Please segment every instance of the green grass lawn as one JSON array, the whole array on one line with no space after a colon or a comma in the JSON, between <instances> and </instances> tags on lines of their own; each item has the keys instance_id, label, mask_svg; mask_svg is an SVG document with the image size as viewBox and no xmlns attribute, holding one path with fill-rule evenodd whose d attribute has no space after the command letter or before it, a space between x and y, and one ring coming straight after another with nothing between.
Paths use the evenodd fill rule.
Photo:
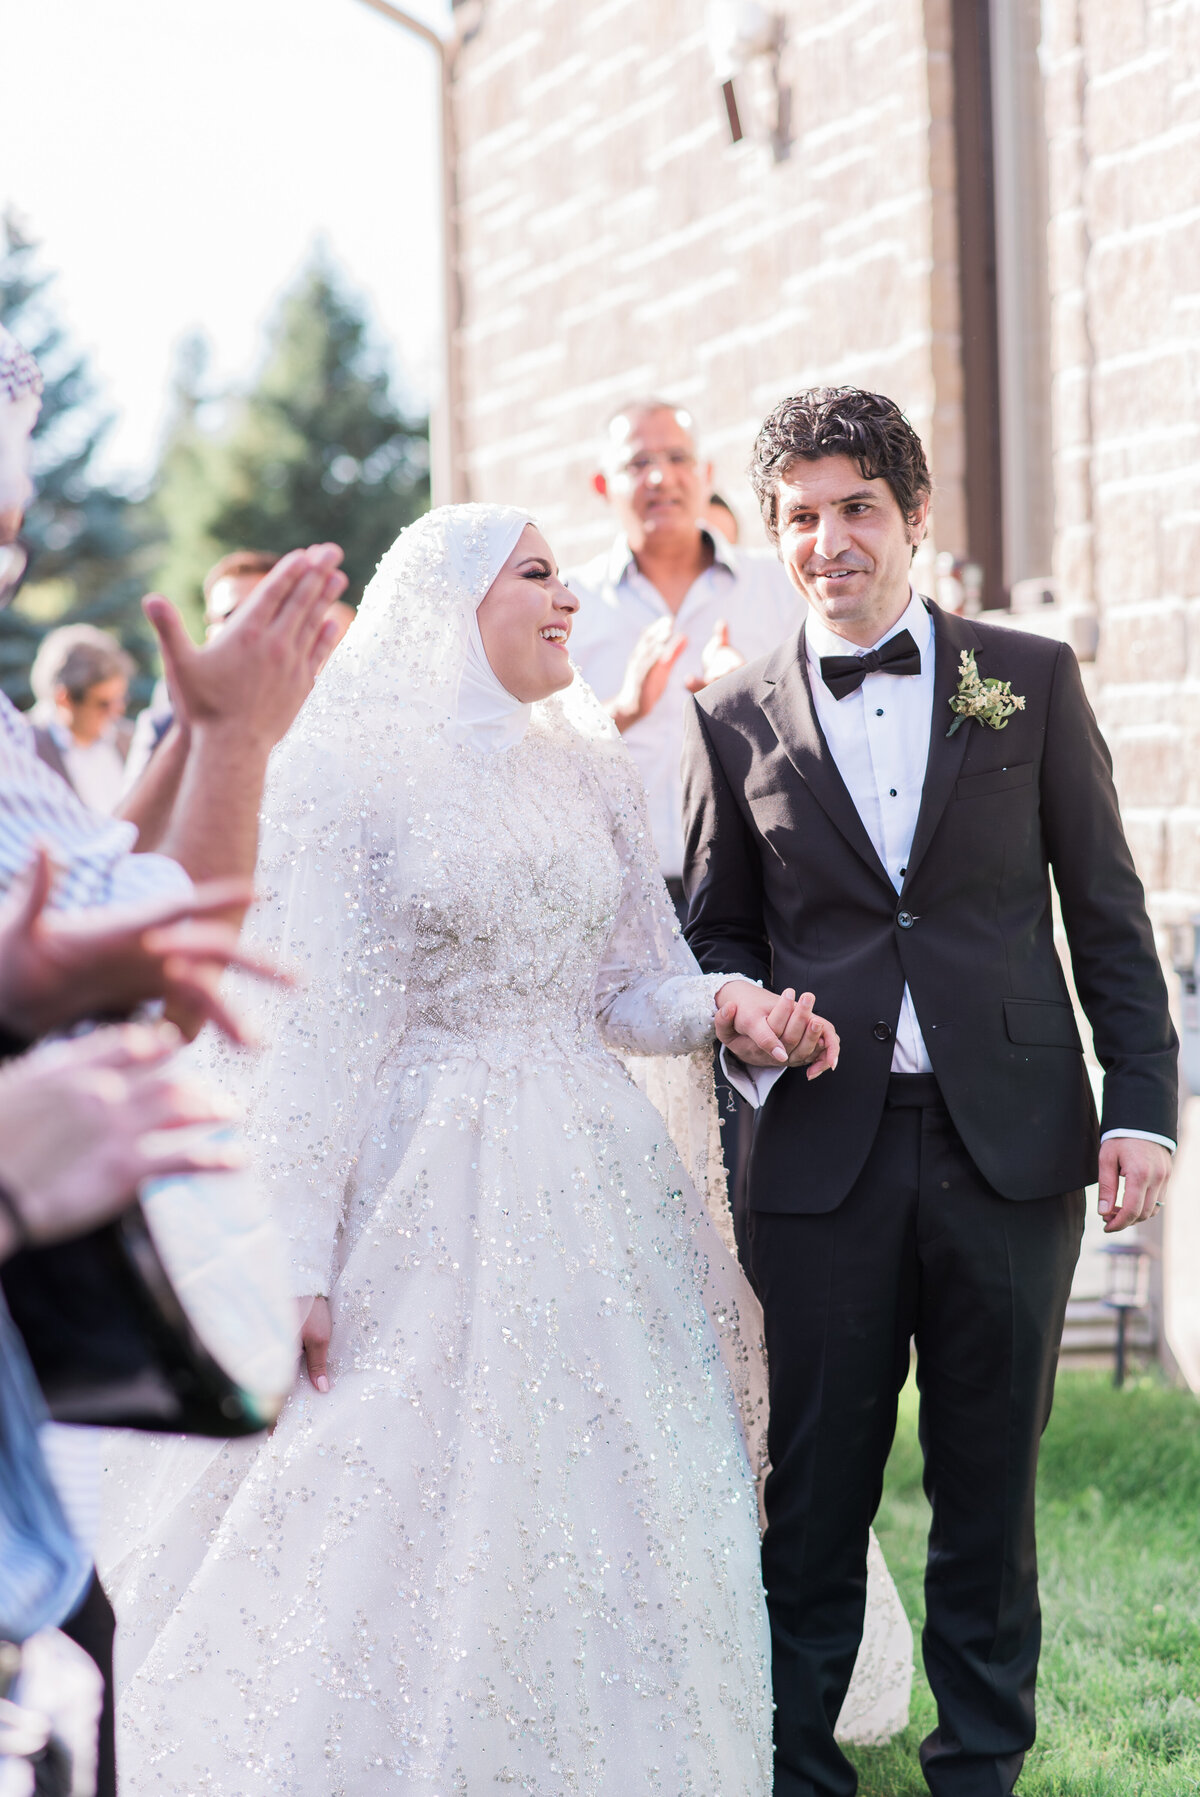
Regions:
<instances>
[{"instance_id":1,"label":"green grass lawn","mask_svg":"<svg viewBox=\"0 0 1200 1797\"><path fill-rule=\"evenodd\" d=\"M1022 1797L1153 1797L1200 1792L1200 1401L1146 1377L1116 1392L1104 1374L1061 1374L1052 1418L1043 1444L1039 1480L1039 1552L1044 1629L1038 1709L1039 1736L1018 1785ZM909 1729L885 1748L855 1750L862 1797L928 1797L917 1761L917 1745L934 1723L934 1705L919 1662L928 1507L921 1490L915 1388L909 1381L876 1530L913 1625L918 1651Z\"/></svg>"}]
</instances>

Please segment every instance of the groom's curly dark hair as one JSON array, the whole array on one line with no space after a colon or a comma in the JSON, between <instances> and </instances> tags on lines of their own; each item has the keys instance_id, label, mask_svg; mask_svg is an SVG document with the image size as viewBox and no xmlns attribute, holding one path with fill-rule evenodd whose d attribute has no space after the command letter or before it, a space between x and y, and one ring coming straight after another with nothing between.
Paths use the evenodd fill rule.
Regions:
<instances>
[{"instance_id":1,"label":"groom's curly dark hair","mask_svg":"<svg viewBox=\"0 0 1200 1797\"><path fill-rule=\"evenodd\" d=\"M770 540L778 541L777 480L798 460L813 461L842 454L854 461L864 479L885 479L904 517L909 521L933 487L921 440L894 401L883 395L849 386L814 388L782 400L767 417L759 431L749 472Z\"/></svg>"}]
</instances>

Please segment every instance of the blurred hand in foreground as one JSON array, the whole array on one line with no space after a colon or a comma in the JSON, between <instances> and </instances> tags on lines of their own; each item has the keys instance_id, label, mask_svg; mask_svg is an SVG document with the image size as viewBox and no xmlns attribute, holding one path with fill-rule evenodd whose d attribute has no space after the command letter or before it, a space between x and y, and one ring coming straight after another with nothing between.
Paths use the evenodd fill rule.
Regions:
<instances>
[{"instance_id":1,"label":"blurred hand in foreground","mask_svg":"<svg viewBox=\"0 0 1200 1797\"><path fill-rule=\"evenodd\" d=\"M49 855L41 848L0 907L0 1023L26 1040L83 1020L126 1014L148 1000L165 999L170 1015L190 1037L210 1021L235 1043L245 1044L245 1030L217 993L221 974L232 966L278 982L287 978L267 963L237 949L237 930L215 914L249 902L253 891L248 881L224 880L197 887L190 897L148 901L142 904L62 913L46 909L55 878Z\"/></svg>"},{"instance_id":2,"label":"blurred hand in foreground","mask_svg":"<svg viewBox=\"0 0 1200 1797\"><path fill-rule=\"evenodd\" d=\"M229 1102L193 1080L169 1073L165 1066L180 1045L181 1035L172 1025L129 1024L97 1031L84 1038L47 1045L0 1067L0 1259L21 1246L46 1244L83 1233L114 1217L130 1203L141 1181L183 1173L231 1169L243 1164L236 1148L176 1134L185 1127L226 1122L236 1114Z\"/></svg>"},{"instance_id":3,"label":"blurred hand in foreground","mask_svg":"<svg viewBox=\"0 0 1200 1797\"><path fill-rule=\"evenodd\" d=\"M338 614L331 610L349 584L340 569L342 550L335 544L324 544L288 553L269 571L222 628L205 645L194 645L177 609L162 595L148 595L142 607L158 634L167 681L178 722L189 731L224 726L268 747L283 739L343 628Z\"/></svg>"}]
</instances>

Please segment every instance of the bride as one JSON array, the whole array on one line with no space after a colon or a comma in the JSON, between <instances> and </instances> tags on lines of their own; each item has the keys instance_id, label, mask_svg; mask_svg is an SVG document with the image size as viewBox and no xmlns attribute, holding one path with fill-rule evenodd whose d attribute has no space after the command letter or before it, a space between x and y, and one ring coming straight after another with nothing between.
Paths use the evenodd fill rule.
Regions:
<instances>
[{"instance_id":1,"label":"bride","mask_svg":"<svg viewBox=\"0 0 1200 1797\"><path fill-rule=\"evenodd\" d=\"M616 1055L696 1057L648 1068L700 1187L717 1171L707 1091L717 976L699 974L657 876L634 766L566 654L575 601L526 513L466 505L433 512L403 533L381 564L352 627L274 762L266 798L255 934L301 967L301 992L276 998L260 1066L225 1064L290 1245L310 1373L265 1443L143 1447L126 1468L124 1554L109 1569L123 1635L122 1765L129 1790L215 1797L371 1797L386 1790L477 1795L497 1784L543 1797L628 1792L763 1797L771 1790L771 1700L756 1498L765 1405L758 1310L663 1122ZM876 1554L864 1670L849 1701L879 1734L904 1721L908 1626ZM815 1018L795 1051L819 1073L837 1055L834 1032ZM778 1030L794 1008L787 993L772 1016Z\"/></svg>"}]
</instances>

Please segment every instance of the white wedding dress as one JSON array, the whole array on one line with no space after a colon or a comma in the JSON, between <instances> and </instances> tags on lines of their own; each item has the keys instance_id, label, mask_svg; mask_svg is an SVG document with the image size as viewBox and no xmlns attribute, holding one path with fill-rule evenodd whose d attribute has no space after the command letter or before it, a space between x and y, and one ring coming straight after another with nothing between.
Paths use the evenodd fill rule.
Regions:
<instances>
[{"instance_id":1,"label":"white wedding dress","mask_svg":"<svg viewBox=\"0 0 1200 1797\"><path fill-rule=\"evenodd\" d=\"M212 1797L371 1797L388 1791L476 1797L497 1786L544 1797L661 1792L664 1797L765 1797L772 1787L769 1640L759 1569L756 1485L765 1406L758 1309L657 1111L617 1058L707 1051L717 977L699 975L657 877L633 766L581 686L504 722L505 747L462 727L458 682L472 613L524 520L492 508L457 508L413 526L386 561L269 787L259 938L282 940L307 969L304 994L276 1005L274 1045L251 1090L251 1131L292 1245L297 1291L330 1291L334 1322L328 1397L301 1385L265 1443L113 1445L109 1558L122 1635L121 1761L126 1791ZM905 1719L911 1651L906 1622L875 1550L864 1664L849 1702L867 1735L883 1736ZM708 1053L673 1083L678 1135L702 1182L711 1108L696 1101ZM385 747L367 736L392 714Z\"/></svg>"}]
</instances>

